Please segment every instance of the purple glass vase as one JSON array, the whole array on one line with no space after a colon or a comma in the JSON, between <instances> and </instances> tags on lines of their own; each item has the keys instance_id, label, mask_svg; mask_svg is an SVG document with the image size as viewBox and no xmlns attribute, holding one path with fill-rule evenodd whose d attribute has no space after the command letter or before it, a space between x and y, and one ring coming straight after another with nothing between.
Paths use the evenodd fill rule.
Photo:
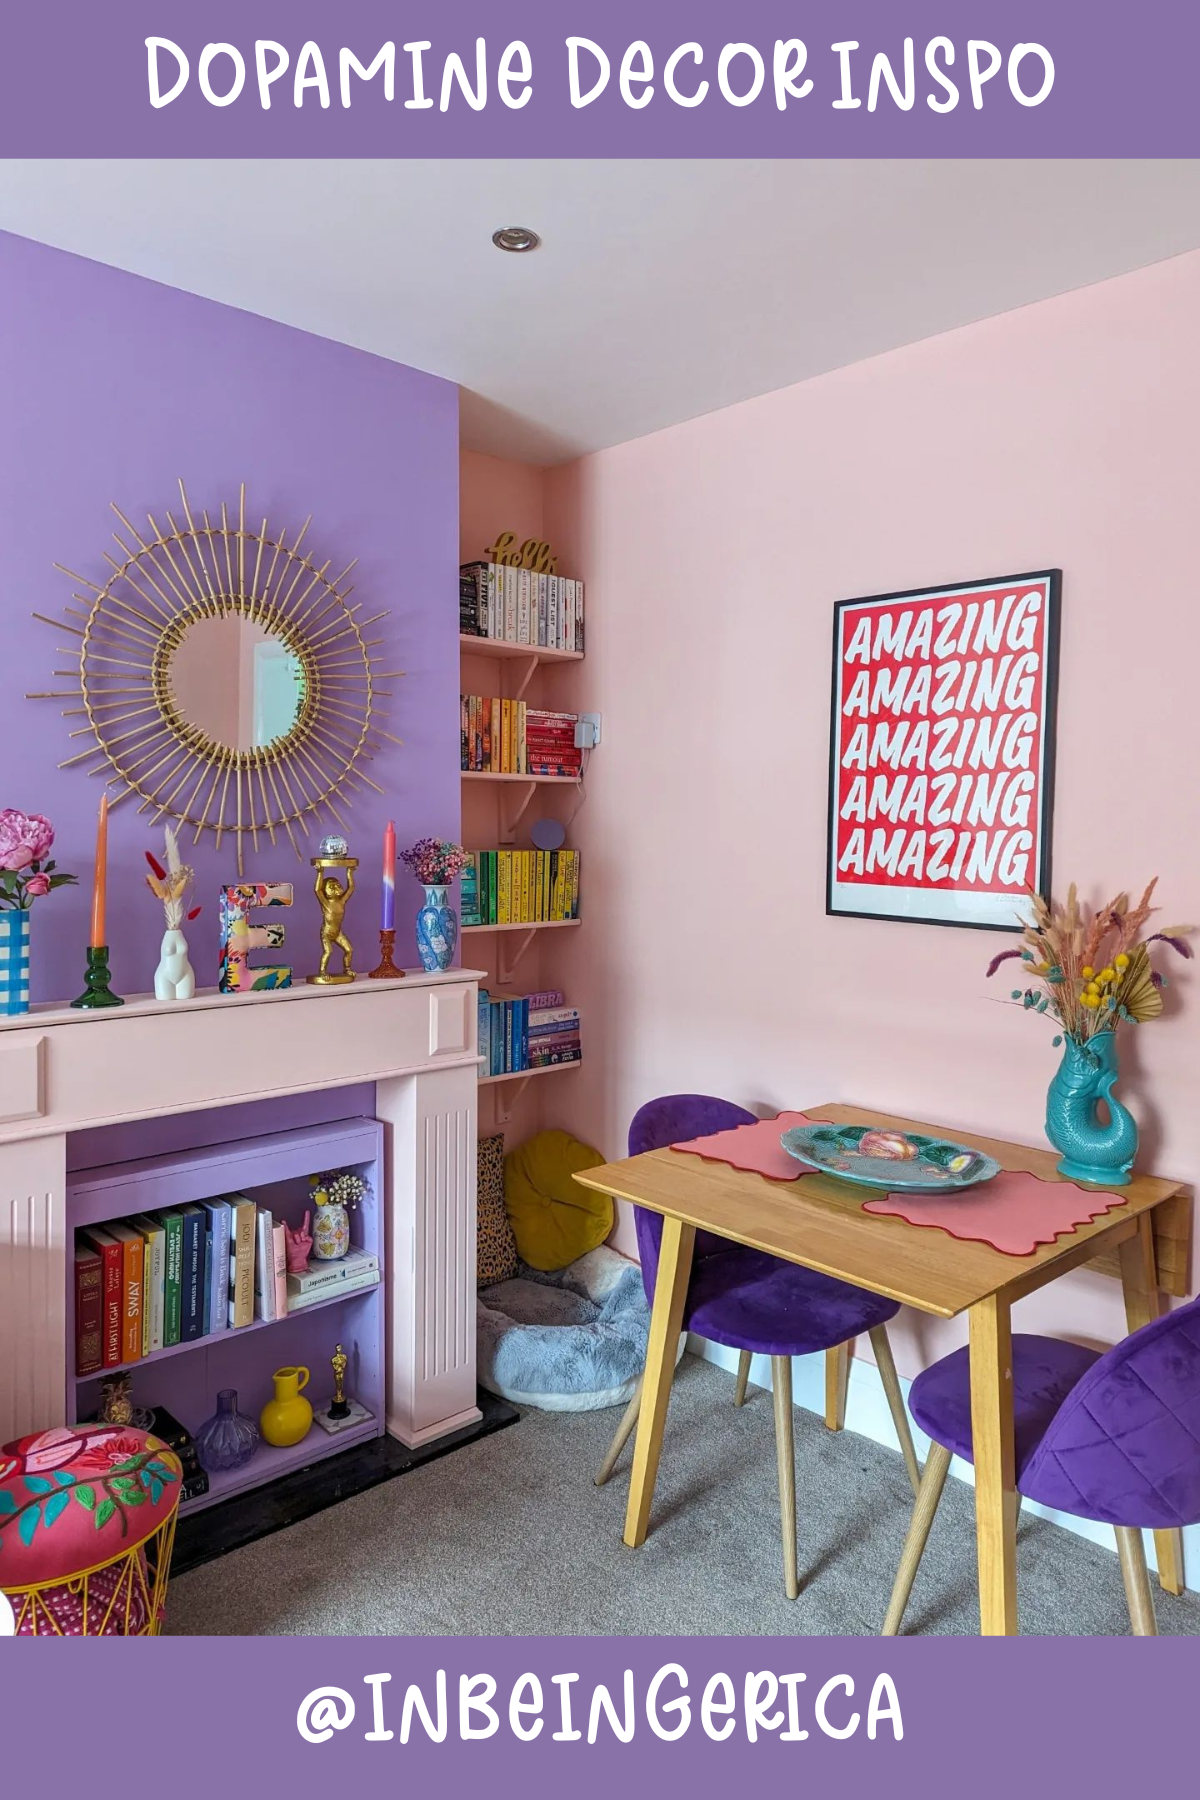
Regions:
<instances>
[{"instance_id":1,"label":"purple glass vase","mask_svg":"<svg viewBox=\"0 0 1200 1800\"><path fill-rule=\"evenodd\" d=\"M254 1456L261 1442L257 1424L237 1410L237 1390L227 1389L218 1391L216 1413L198 1429L194 1440L197 1457L202 1468L209 1472L237 1470L242 1467Z\"/></svg>"}]
</instances>

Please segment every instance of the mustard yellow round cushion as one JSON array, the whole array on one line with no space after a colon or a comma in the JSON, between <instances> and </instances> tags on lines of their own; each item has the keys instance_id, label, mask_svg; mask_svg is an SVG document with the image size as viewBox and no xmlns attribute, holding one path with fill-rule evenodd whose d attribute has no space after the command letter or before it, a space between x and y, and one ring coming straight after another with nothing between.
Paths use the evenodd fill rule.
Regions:
<instances>
[{"instance_id":1,"label":"mustard yellow round cushion","mask_svg":"<svg viewBox=\"0 0 1200 1800\"><path fill-rule=\"evenodd\" d=\"M541 1132L505 1157L505 1205L520 1256L533 1269L546 1273L561 1270L604 1242L613 1227L614 1208L612 1198L573 1181L573 1174L602 1165L605 1157L560 1129Z\"/></svg>"}]
</instances>

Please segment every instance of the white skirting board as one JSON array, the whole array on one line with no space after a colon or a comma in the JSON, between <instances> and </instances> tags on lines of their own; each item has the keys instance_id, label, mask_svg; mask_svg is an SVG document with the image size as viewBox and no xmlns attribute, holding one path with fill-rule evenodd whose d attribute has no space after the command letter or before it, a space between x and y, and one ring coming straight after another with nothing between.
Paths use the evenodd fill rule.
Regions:
<instances>
[{"instance_id":1,"label":"white skirting board","mask_svg":"<svg viewBox=\"0 0 1200 1800\"><path fill-rule=\"evenodd\" d=\"M851 1361L845 1427L900 1453L885 1395L875 1364L855 1356ZM796 1405L824 1417L824 1356L814 1355L793 1359L793 1399ZM1112 1528L1026 1501L1021 1513L1045 1518L1116 1553ZM702 1358L736 1374L739 1352L688 1333L687 1350ZM1190 1590L1200 1584L1200 1525L1183 1529L1185 1579ZM752 1359L750 1384L771 1391L771 1358L757 1355ZM973 1466L956 1457L951 1464L951 1474L973 1485ZM918 1458L923 1465L929 1441L914 1423L913 1434ZM1156 1566L1153 1535L1145 1533L1146 1554L1152 1568ZM907 1403L909 1380L900 1380Z\"/></svg>"}]
</instances>

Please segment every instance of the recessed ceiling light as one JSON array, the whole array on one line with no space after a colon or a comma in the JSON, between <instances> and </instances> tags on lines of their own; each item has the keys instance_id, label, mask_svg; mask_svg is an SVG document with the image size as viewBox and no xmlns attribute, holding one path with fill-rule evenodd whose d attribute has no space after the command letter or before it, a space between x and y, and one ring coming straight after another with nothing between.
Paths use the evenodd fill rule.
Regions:
<instances>
[{"instance_id":1,"label":"recessed ceiling light","mask_svg":"<svg viewBox=\"0 0 1200 1800\"><path fill-rule=\"evenodd\" d=\"M495 231L492 236L492 241L495 246L505 251L516 253L533 252L540 244L541 240L537 233L525 227L513 226Z\"/></svg>"}]
</instances>

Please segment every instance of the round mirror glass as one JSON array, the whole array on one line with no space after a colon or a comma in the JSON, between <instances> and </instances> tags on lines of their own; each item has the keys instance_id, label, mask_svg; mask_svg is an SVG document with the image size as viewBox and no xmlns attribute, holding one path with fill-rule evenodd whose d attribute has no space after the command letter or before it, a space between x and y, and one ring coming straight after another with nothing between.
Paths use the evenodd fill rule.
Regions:
<instances>
[{"instance_id":1,"label":"round mirror glass","mask_svg":"<svg viewBox=\"0 0 1200 1800\"><path fill-rule=\"evenodd\" d=\"M289 733L300 719L305 699L305 677L301 661L280 637L257 623L232 613L223 616L199 618L189 625L170 659L169 680L173 699L184 721L204 732L215 744L245 752L266 746Z\"/></svg>"}]
</instances>

